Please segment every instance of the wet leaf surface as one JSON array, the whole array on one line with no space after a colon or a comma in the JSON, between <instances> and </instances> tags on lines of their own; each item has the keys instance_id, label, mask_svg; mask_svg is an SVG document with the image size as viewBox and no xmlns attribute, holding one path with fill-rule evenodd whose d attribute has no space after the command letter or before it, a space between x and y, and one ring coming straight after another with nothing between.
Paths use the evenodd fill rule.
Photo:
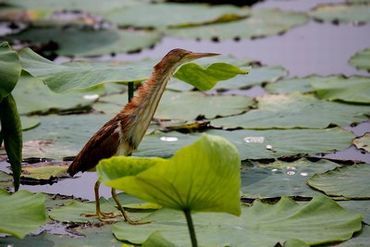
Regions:
<instances>
[{"instance_id":1,"label":"wet leaf surface","mask_svg":"<svg viewBox=\"0 0 370 247\"><path fill-rule=\"evenodd\" d=\"M368 244L370 240L370 226L368 226L364 225L362 231L354 236L353 238L345 242L338 245L340 247L366 247Z\"/></svg>"},{"instance_id":2,"label":"wet leaf surface","mask_svg":"<svg viewBox=\"0 0 370 247\"><path fill-rule=\"evenodd\" d=\"M368 152L370 152L370 133L366 133L365 135L359 138L354 139L353 143L358 149L362 149Z\"/></svg>"},{"instance_id":3,"label":"wet leaf surface","mask_svg":"<svg viewBox=\"0 0 370 247\"><path fill-rule=\"evenodd\" d=\"M166 30L168 35L177 37L199 39L211 39L224 40L237 38L246 38L246 39L263 37L277 34L285 32L294 27L300 25L302 25L307 22L308 18L304 13L282 11L278 9L265 9L255 9L251 11L251 16L244 20L221 24L216 24L197 27L181 28Z\"/></svg>"},{"instance_id":4,"label":"wet leaf surface","mask_svg":"<svg viewBox=\"0 0 370 247\"><path fill-rule=\"evenodd\" d=\"M332 196L339 196L344 197L350 199L370 199L370 185L368 182L370 178L370 164L356 164L358 165L346 166L329 171L321 174L317 174L308 180L308 184L312 187L318 190L322 191L326 194Z\"/></svg>"},{"instance_id":5,"label":"wet leaf surface","mask_svg":"<svg viewBox=\"0 0 370 247\"><path fill-rule=\"evenodd\" d=\"M370 21L370 5L362 5L340 4L323 4L316 7L310 14L313 18L324 21L338 22L349 23L361 23Z\"/></svg>"},{"instance_id":6,"label":"wet leaf surface","mask_svg":"<svg viewBox=\"0 0 370 247\"><path fill-rule=\"evenodd\" d=\"M55 43L54 49L50 51L56 52L60 55L71 56L94 56L115 53L120 53L138 50L152 46L161 39L161 35L159 33L146 31L118 30L114 29L94 30L72 28L61 29L63 28L33 28L27 29L20 33L8 36L4 39L9 40L18 40L31 42L33 43L46 44L52 41Z\"/></svg>"},{"instance_id":7,"label":"wet leaf surface","mask_svg":"<svg viewBox=\"0 0 370 247\"><path fill-rule=\"evenodd\" d=\"M336 241L342 241L351 238L352 234L361 229L361 216L347 211L342 208L336 203L327 197L321 196L316 196L311 202L303 204L299 204L284 196L278 203L273 205L262 203L257 201L250 207L242 207L242 213L241 217L233 217L222 214L199 213L193 215L195 224L198 233L198 240L201 245L208 246L220 246L229 245L242 246L246 243L250 246L273 246L278 242L282 243L287 240L292 239L299 239L309 245L319 244ZM113 226L113 232L118 239L127 241L137 244L143 243L148 236L155 230L159 232L164 238L180 246L189 244L188 234L185 221L180 212L163 209L154 213L147 218L154 222L150 224L133 226L123 223L118 223Z\"/></svg>"},{"instance_id":8,"label":"wet leaf surface","mask_svg":"<svg viewBox=\"0 0 370 247\"><path fill-rule=\"evenodd\" d=\"M47 217L44 204L45 199L42 194L34 194L30 192L26 191L18 191L17 193L10 195L6 193L0 193L0 209L1 207L0 216L1 216L0 231L1 233L5 233L13 235L19 238L23 238L27 234L35 230L40 226L46 222Z\"/></svg>"},{"instance_id":9,"label":"wet leaf surface","mask_svg":"<svg viewBox=\"0 0 370 247\"><path fill-rule=\"evenodd\" d=\"M337 164L327 160L321 160L314 162L305 159L301 159L293 162L276 161L270 164L254 163L253 167L243 166L242 173L242 185L241 190L243 194L242 196L248 198L257 198L261 199L266 198L277 198L283 196L289 196L312 197L320 193L309 187L306 183L307 179L318 173L322 173L340 166Z\"/></svg>"},{"instance_id":10,"label":"wet leaf surface","mask_svg":"<svg viewBox=\"0 0 370 247\"><path fill-rule=\"evenodd\" d=\"M355 67L361 70L365 70L370 71L370 48L368 48L358 52L351 57L349 63Z\"/></svg>"},{"instance_id":11,"label":"wet leaf surface","mask_svg":"<svg viewBox=\"0 0 370 247\"><path fill-rule=\"evenodd\" d=\"M370 113L370 107L322 101L311 95L302 95L297 93L288 95L268 95L257 98L259 108L251 110L244 114L225 118L216 119L211 121L211 125L219 127L233 128L240 127L248 129L266 129L313 128L325 128L331 125L344 126L354 123L358 123L367 120Z\"/></svg>"},{"instance_id":12,"label":"wet leaf surface","mask_svg":"<svg viewBox=\"0 0 370 247\"><path fill-rule=\"evenodd\" d=\"M106 19L121 26L141 27L162 29L167 27L199 25L208 24L226 21L231 21L246 17L250 13L248 8L241 9L230 5L218 6L210 6L202 4L192 4L164 3L160 3L158 4L145 4L133 5L129 7L117 8L103 14ZM163 16L170 16L173 18L163 18ZM173 13L180 13L182 14L173 15ZM137 18L139 16L142 18Z\"/></svg>"},{"instance_id":13,"label":"wet leaf surface","mask_svg":"<svg viewBox=\"0 0 370 247\"><path fill-rule=\"evenodd\" d=\"M363 215L363 222L368 225L370 225L370 201L368 200L352 200L348 201L339 201L338 204L342 206L344 208L349 210L353 212L360 213Z\"/></svg>"},{"instance_id":14,"label":"wet leaf surface","mask_svg":"<svg viewBox=\"0 0 370 247\"><path fill-rule=\"evenodd\" d=\"M13 50L11 48L7 42L1 42L0 45L0 103L3 98L7 96L15 87L21 72L21 67L19 59L17 53Z\"/></svg>"}]
</instances>

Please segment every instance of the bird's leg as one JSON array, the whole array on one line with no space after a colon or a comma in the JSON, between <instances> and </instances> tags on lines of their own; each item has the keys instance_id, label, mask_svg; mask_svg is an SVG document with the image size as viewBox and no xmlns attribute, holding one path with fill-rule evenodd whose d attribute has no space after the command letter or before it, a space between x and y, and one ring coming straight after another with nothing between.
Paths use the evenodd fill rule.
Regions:
<instances>
[{"instance_id":1,"label":"bird's leg","mask_svg":"<svg viewBox=\"0 0 370 247\"><path fill-rule=\"evenodd\" d=\"M102 220L106 219L107 218L114 218L115 216L113 212L110 212L106 213L101 211L100 205L99 190L100 184L99 180L97 181L96 182L94 187L95 197L96 212L91 214L81 214L84 215L86 217L97 217Z\"/></svg>"},{"instance_id":2,"label":"bird's leg","mask_svg":"<svg viewBox=\"0 0 370 247\"><path fill-rule=\"evenodd\" d=\"M149 223L151 222L147 221L134 220L130 218L129 217L127 213L122 206L117 196L116 190L113 187L111 191L112 197L116 203L118 210L121 212L124 219L127 223L134 225L145 224Z\"/></svg>"}]
</instances>

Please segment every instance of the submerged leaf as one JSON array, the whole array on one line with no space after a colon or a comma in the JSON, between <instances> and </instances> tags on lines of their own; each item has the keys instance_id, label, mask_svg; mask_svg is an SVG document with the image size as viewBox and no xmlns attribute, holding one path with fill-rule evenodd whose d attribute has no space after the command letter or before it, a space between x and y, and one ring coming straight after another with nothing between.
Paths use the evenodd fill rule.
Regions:
<instances>
[{"instance_id":1,"label":"submerged leaf","mask_svg":"<svg viewBox=\"0 0 370 247\"><path fill-rule=\"evenodd\" d=\"M370 199L370 183L368 182L370 179L370 164L355 164L357 165L345 166L320 174L316 174L307 181L310 186L318 190L322 191L326 194L331 196L335 196L344 197L350 199Z\"/></svg>"},{"instance_id":2,"label":"submerged leaf","mask_svg":"<svg viewBox=\"0 0 370 247\"><path fill-rule=\"evenodd\" d=\"M7 42L1 42L0 45L0 103L4 97L5 97L12 91L16 84L20 75L22 69L16 52L13 50L11 48Z\"/></svg>"},{"instance_id":3,"label":"submerged leaf","mask_svg":"<svg viewBox=\"0 0 370 247\"><path fill-rule=\"evenodd\" d=\"M0 193L0 215L1 219L0 224L0 233L7 233L15 236L18 238L23 238L27 234L38 229L40 226L46 222L47 218L45 207L45 197L41 194L34 194L30 192L26 191L19 191L11 195L4 193Z\"/></svg>"},{"instance_id":4,"label":"submerged leaf","mask_svg":"<svg viewBox=\"0 0 370 247\"><path fill-rule=\"evenodd\" d=\"M236 215L240 215L239 191L240 185L240 160L239 155L235 147L225 139L217 136L202 135L200 139L192 144L177 151L175 155L170 159L129 157L116 157L101 161L97 168L100 180L106 185L121 190L145 200L157 203L163 206L180 210L227 212Z\"/></svg>"},{"instance_id":5,"label":"submerged leaf","mask_svg":"<svg viewBox=\"0 0 370 247\"><path fill-rule=\"evenodd\" d=\"M305 242L308 246L347 240L351 238L353 233L361 230L361 215L350 212L342 208L334 201L324 196L316 196L310 202L298 204L291 199L284 197L277 203L273 205L259 201L255 201L251 207L242 207L242 213L240 218L218 213L208 214L193 214L195 227L201 234L198 235L199 244L203 246L244 246L247 242L249 247L274 246L278 243L283 244L286 240L295 239ZM179 212L173 210L161 209L144 220L149 220L154 223L142 225L131 225L123 223L118 223L113 226L113 233L119 240L126 241L135 244L142 244L153 231L153 228L160 233L164 238L178 246L187 246L189 243L188 234L185 221Z\"/></svg>"}]
</instances>

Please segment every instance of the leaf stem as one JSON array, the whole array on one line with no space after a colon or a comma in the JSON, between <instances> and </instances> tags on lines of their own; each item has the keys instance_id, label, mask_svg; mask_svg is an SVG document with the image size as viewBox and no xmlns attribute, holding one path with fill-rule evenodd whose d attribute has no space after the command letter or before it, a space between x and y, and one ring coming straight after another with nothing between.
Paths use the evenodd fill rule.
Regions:
<instances>
[{"instance_id":1,"label":"leaf stem","mask_svg":"<svg viewBox=\"0 0 370 247\"><path fill-rule=\"evenodd\" d=\"M191 214L191 211L188 209L183 210L183 211L185 215L189 231L190 237L191 239L192 247L198 247L196 236L196 235L195 231Z\"/></svg>"}]
</instances>

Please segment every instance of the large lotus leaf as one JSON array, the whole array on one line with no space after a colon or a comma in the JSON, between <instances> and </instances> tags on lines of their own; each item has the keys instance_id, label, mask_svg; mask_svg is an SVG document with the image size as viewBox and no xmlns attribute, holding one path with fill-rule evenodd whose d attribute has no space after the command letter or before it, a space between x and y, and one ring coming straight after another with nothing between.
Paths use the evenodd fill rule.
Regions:
<instances>
[{"instance_id":1,"label":"large lotus leaf","mask_svg":"<svg viewBox=\"0 0 370 247\"><path fill-rule=\"evenodd\" d=\"M339 196L352 199L370 199L370 185L369 181L370 177L370 164L356 164L358 165L346 166L329 171L321 174L317 174L309 179L307 182L312 187L323 192L328 195L333 196Z\"/></svg>"},{"instance_id":2,"label":"large lotus leaf","mask_svg":"<svg viewBox=\"0 0 370 247\"><path fill-rule=\"evenodd\" d=\"M114 157L100 162L96 168L101 182L108 186L125 191L144 200L156 203L165 207L181 210L221 212L226 212L235 215L240 215L239 188L240 190L240 160L238 152L234 145L229 142L225 139L217 136L202 135L196 142L177 151L171 159L128 157Z\"/></svg>"},{"instance_id":3,"label":"large lotus leaf","mask_svg":"<svg viewBox=\"0 0 370 247\"><path fill-rule=\"evenodd\" d=\"M25 116L21 116L20 119L21 119L22 131L26 131L34 128L40 125L40 120L36 117L30 116L32 117Z\"/></svg>"},{"instance_id":4,"label":"large lotus leaf","mask_svg":"<svg viewBox=\"0 0 370 247\"><path fill-rule=\"evenodd\" d=\"M370 104L370 78L362 77L355 77L345 80L341 80L326 82L315 81L311 82L311 86L312 86L317 96L322 99L331 100L337 100L354 103L365 103Z\"/></svg>"},{"instance_id":5,"label":"large lotus leaf","mask_svg":"<svg viewBox=\"0 0 370 247\"><path fill-rule=\"evenodd\" d=\"M267 83L274 82L284 77L288 74L287 70L280 66L265 66L261 67L255 67L251 68L249 73L247 76L243 75L239 75L231 79L219 83L214 87L217 89L239 89L248 88L252 86L259 85L263 83ZM242 69L248 69L248 67L242 67Z\"/></svg>"},{"instance_id":6,"label":"large lotus leaf","mask_svg":"<svg viewBox=\"0 0 370 247\"><path fill-rule=\"evenodd\" d=\"M64 114L70 112L83 112L89 110L92 104L99 96L93 92L69 92L60 94L53 92L40 80L29 75L23 74L12 93L17 103L18 110L20 114L40 114L59 113Z\"/></svg>"},{"instance_id":7,"label":"large lotus leaf","mask_svg":"<svg viewBox=\"0 0 370 247\"><path fill-rule=\"evenodd\" d=\"M309 13L313 18L324 21L339 22L343 22L347 23L350 22L354 23L369 22L370 20L370 5L365 5L343 4L324 4L317 6L314 10Z\"/></svg>"},{"instance_id":8,"label":"large lotus leaf","mask_svg":"<svg viewBox=\"0 0 370 247\"><path fill-rule=\"evenodd\" d=\"M0 194L0 215L1 219L0 226L0 232L10 234L15 236L18 238L23 238L27 234L33 231L38 229L41 225L45 223L47 219L44 202L45 202L45 197L41 194L34 194L30 192L26 191L19 191L11 195L3 193Z\"/></svg>"},{"instance_id":9,"label":"large lotus leaf","mask_svg":"<svg viewBox=\"0 0 370 247\"><path fill-rule=\"evenodd\" d=\"M252 99L244 96L218 95L210 96L212 95L206 95L199 92L188 92L178 93L169 91L165 91L162 97L161 101L155 114L155 118L160 119L194 120L199 116L204 116L209 119L218 116L228 116L241 113L248 110L254 103ZM122 95L115 95L108 96L100 98L100 101L105 103L94 104L95 109L103 111L108 114L117 113L127 101L127 97L126 94Z\"/></svg>"},{"instance_id":10,"label":"large lotus leaf","mask_svg":"<svg viewBox=\"0 0 370 247\"><path fill-rule=\"evenodd\" d=\"M163 237L159 232L154 232L145 240L141 246L146 247L150 247L154 246L159 247L176 247L176 245L175 245L164 238Z\"/></svg>"},{"instance_id":11,"label":"large lotus leaf","mask_svg":"<svg viewBox=\"0 0 370 247\"><path fill-rule=\"evenodd\" d=\"M307 22L308 18L305 14L294 12L284 11L276 9L261 8L263 9L253 9L250 17L244 20L227 23L185 28L180 28L168 29L167 32L169 35L186 38L215 39L221 39L219 40L238 38L256 38L279 34L287 31L295 26L302 25Z\"/></svg>"},{"instance_id":12,"label":"large lotus leaf","mask_svg":"<svg viewBox=\"0 0 370 247\"><path fill-rule=\"evenodd\" d=\"M297 93L288 95L268 95L258 98L258 108L251 110L244 114L225 118L214 119L211 123L214 126L219 126L231 128L241 127L247 129L270 129L275 128L279 129L300 128L325 128L333 124L339 126L345 126L354 123L358 123L368 119L367 115L370 115L370 107L323 101L316 98L310 95L302 95Z\"/></svg>"},{"instance_id":13,"label":"large lotus leaf","mask_svg":"<svg viewBox=\"0 0 370 247\"><path fill-rule=\"evenodd\" d=\"M359 138L355 138L357 139L353 140L353 143L357 148L367 150L365 151L370 152L370 133L366 133L365 135Z\"/></svg>"},{"instance_id":14,"label":"large lotus leaf","mask_svg":"<svg viewBox=\"0 0 370 247\"><path fill-rule=\"evenodd\" d=\"M367 224L368 225L370 225L370 201L368 200L352 200L348 201L339 201L338 203L344 208L350 210L354 212L361 213L363 216L363 222Z\"/></svg>"},{"instance_id":15,"label":"large lotus leaf","mask_svg":"<svg viewBox=\"0 0 370 247\"><path fill-rule=\"evenodd\" d=\"M335 163L325 160L320 160L316 162L312 162L305 159L301 159L293 162L276 161L270 164L257 163L254 167L243 166L242 173L242 185L241 189L244 197L249 198L275 198L283 196L290 196L311 197L318 194L319 192L312 190L306 183L307 179L317 173L322 173L340 166Z\"/></svg>"},{"instance_id":16,"label":"large lotus leaf","mask_svg":"<svg viewBox=\"0 0 370 247\"><path fill-rule=\"evenodd\" d=\"M153 28L161 28L177 26L187 26L207 24L218 22L229 21L242 18L249 14L249 8L240 8L226 5L222 6L212 6L201 4L189 4L167 3L162 3L158 4L146 4L134 5L130 7L118 8L103 14L106 19L121 26L127 26ZM172 13L178 13L175 15ZM168 18L163 18L165 16Z\"/></svg>"},{"instance_id":17,"label":"large lotus leaf","mask_svg":"<svg viewBox=\"0 0 370 247\"><path fill-rule=\"evenodd\" d=\"M355 234L355 236L351 239L336 246L341 247L366 247L369 245L370 239L370 226L364 225L362 231L359 233Z\"/></svg>"},{"instance_id":18,"label":"large lotus leaf","mask_svg":"<svg viewBox=\"0 0 370 247\"><path fill-rule=\"evenodd\" d=\"M354 136L351 132L343 130L339 128L332 128L328 129L311 129L299 130L295 129L289 130L237 130L233 131L217 130L209 130L205 133L222 136L235 144L238 149L242 160L249 159L260 159L285 157L308 154L325 153L337 150L342 150L350 146ZM144 156L155 156L168 157L175 153L176 150L194 141L199 134L182 134L175 132L161 133L163 132L158 132L145 136L135 155Z\"/></svg>"},{"instance_id":19,"label":"large lotus leaf","mask_svg":"<svg viewBox=\"0 0 370 247\"><path fill-rule=\"evenodd\" d=\"M259 201L255 201L251 207L242 207L242 214L240 218L224 215L226 214L194 214L195 229L198 233L198 240L201 246L245 246L246 242L250 246L274 246L278 243L283 244L286 240L295 239L303 241L308 245L314 245L346 240L351 238L353 233L361 230L361 216L343 209L334 201L324 196L316 196L309 203L299 204L288 198L284 197L277 203L273 205ZM182 246L188 246L190 241L188 235L184 218L180 212L163 209L152 214L147 219L154 223L143 225L131 225L123 223L118 223L113 226L113 233L118 239L132 243L139 244L143 243L155 228L164 238L177 245Z\"/></svg>"},{"instance_id":20,"label":"large lotus leaf","mask_svg":"<svg viewBox=\"0 0 370 247\"><path fill-rule=\"evenodd\" d=\"M359 69L364 70L370 71L370 48L369 48L362 50L353 55L350 60L349 63Z\"/></svg>"},{"instance_id":21,"label":"large lotus leaf","mask_svg":"<svg viewBox=\"0 0 370 247\"><path fill-rule=\"evenodd\" d=\"M0 103L3 98L7 96L14 88L20 76L21 70L22 69L16 51L12 50L7 42L1 42L0 45Z\"/></svg>"},{"instance_id":22,"label":"large lotus leaf","mask_svg":"<svg viewBox=\"0 0 370 247\"><path fill-rule=\"evenodd\" d=\"M46 43L53 41L57 43L57 53L61 55L74 56L91 56L115 53L121 53L138 50L149 47L159 41L161 37L157 32L108 29L102 30L92 30L73 28L30 28L22 32L5 37L6 40L18 40L36 43Z\"/></svg>"},{"instance_id":23,"label":"large lotus leaf","mask_svg":"<svg viewBox=\"0 0 370 247\"><path fill-rule=\"evenodd\" d=\"M66 163L62 163L62 164L55 162L57 163L49 162L41 162L43 163L38 163L36 166L35 164L29 165L25 165L22 167L22 171L21 176L26 179L41 180L50 180L61 177L65 177L67 176L67 172L68 164Z\"/></svg>"},{"instance_id":24,"label":"large lotus leaf","mask_svg":"<svg viewBox=\"0 0 370 247\"><path fill-rule=\"evenodd\" d=\"M39 127L23 133L23 138L24 142L23 153L23 158L38 157L52 158L61 160L63 157L76 155L88 140L109 118L109 116L100 114L99 115L93 114L88 115L71 115L61 116L53 115L40 117L40 121L41 123Z\"/></svg>"}]
</instances>

